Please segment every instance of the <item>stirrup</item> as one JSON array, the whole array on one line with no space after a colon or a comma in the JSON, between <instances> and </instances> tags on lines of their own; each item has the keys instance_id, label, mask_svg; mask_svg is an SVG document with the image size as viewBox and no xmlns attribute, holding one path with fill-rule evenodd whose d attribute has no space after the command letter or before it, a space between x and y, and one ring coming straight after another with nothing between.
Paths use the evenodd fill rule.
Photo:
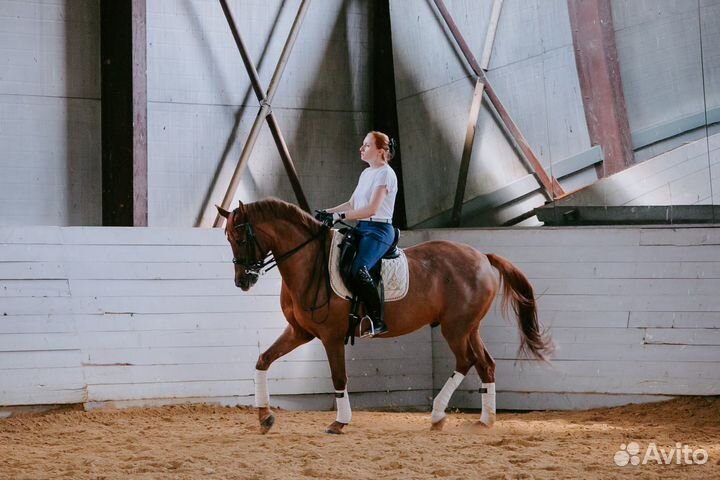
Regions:
<instances>
[{"instance_id":1,"label":"stirrup","mask_svg":"<svg viewBox=\"0 0 720 480\"><path fill-rule=\"evenodd\" d=\"M360 320L359 324L359 328L360 338L373 337L376 335L374 323L369 315L364 315ZM365 333L363 333L363 324L365 321L369 322L370 326L369 330ZM387 329L381 333L382 334L387 333Z\"/></svg>"},{"instance_id":2,"label":"stirrup","mask_svg":"<svg viewBox=\"0 0 720 480\"><path fill-rule=\"evenodd\" d=\"M364 315L360 320L358 324L359 338L363 338L372 337L374 334L374 325L371 318L367 315ZM363 327L365 321L369 322L370 328L364 334Z\"/></svg>"}]
</instances>

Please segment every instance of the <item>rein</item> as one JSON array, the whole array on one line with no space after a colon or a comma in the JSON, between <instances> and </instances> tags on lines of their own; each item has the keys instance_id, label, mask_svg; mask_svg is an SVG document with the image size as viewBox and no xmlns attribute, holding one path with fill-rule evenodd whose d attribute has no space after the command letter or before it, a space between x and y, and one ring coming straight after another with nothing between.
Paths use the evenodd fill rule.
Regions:
<instances>
[{"instance_id":1,"label":"rein","mask_svg":"<svg viewBox=\"0 0 720 480\"><path fill-rule=\"evenodd\" d=\"M322 229L320 231L289 251L277 257L270 251L262 258L257 258L256 253L258 248L261 252L264 250L259 242L252 226L249 222L233 226L235 230L245 227L246 239L243 243L246 245L247 260L240 259L233 257L233 264L242 266L247 270L251 272L262 274L266 273L276 267L281 263L294 255L323 234L326 230Z\"/></svg>"}]
</instances>

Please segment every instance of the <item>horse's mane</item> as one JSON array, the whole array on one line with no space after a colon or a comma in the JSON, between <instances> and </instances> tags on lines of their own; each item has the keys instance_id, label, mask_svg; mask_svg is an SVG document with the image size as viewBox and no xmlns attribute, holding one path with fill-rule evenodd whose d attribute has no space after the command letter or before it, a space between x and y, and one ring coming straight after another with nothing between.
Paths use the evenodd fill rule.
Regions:
<instances>
[{"instance_id":1,"label":"horse's mane","mask_svg":"<svg viewBox=\"0 0 720 480\"><path fill-rule=\"evenodd\" d=\"M316 233L322 225L312 216L297 206L274 197L269 197L258 201L244 205L240 208L246 213L247 221L254 222L259 222L279 219L291 221L304 227L312 233Z\"/></svg>"}]
</instances>

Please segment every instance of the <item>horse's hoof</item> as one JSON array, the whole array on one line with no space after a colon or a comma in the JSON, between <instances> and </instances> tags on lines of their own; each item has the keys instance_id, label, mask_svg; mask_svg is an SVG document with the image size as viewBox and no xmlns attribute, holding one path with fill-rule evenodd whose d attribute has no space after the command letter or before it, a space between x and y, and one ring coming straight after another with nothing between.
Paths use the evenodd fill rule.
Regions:
<instances>
[{"instance_id":1,"label":"horse's hoof","mask_svg":"<svg viewBox=\"0 0 720 480\"><path fill-rule=\"evenodd\" d=\"M447 420L447 417L446 417L434 423L432 423L431 427L431 431L441 431L443 428Z\"/></svg>"},{"instance_id":2,"label":"horse's hoof","mask_svg":"<svg viewBox=\"0 0 720 480\"><path fill-rule=\"evenodd\" d=\"M266 434L273 426L275 421L274 415L271 414L265 418L260 421L260 426L261 432L262 434Z\"/></svg>"},{"instance_id":3,"label":"horse's hoof","mask_svg":"<svg viewBox=\"0 0 720 480\"><path fill-rule=\"evenodd\" d=\"M480 429L488 429L492 428L493 425L491 424L487 424L482 421L478 421L473 423L474 426L479 428Z\"/></svg>"},{"instance_id":4,"label":"horse's hoof","mask_svg":"<svg viewBox=\"0 0 720 480\"><path fill-rule=\"evenodd\" d=\"M343 428L346 424L336 421L330 425L326 428L325 433L332 434L343 434L342 430Z\"/></svg>"}]
</instances>

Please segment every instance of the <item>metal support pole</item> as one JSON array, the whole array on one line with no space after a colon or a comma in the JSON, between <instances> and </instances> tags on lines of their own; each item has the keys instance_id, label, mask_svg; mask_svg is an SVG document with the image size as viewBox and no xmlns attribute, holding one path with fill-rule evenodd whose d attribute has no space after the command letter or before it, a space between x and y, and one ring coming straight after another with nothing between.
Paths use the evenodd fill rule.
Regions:
<instances>
[{"instance_id":1,"label":"metal support pole","mask_svg":"<svg viewBox=\"0 0 720 480\"><path fill-rule=\"evenodd\" d=\"M451 219L451 226L456 227L460 226L461 215L469 167L478 119L482 102L483 91L485 86L478 77L475 87L467 125L464 145L455 198Z\"/></svg>"},{"instance_id":2,"label":"metal support pole","mask_svg":"<svg viewBox=\"0 0 720 480\"><path fill-rule=\"evenodd\" d=\"M227 4L227 0L219 0L241 55L244 64L249 75L253 89L261 105L260 109L242 151L221 206L225 209L229 209L238 187L241 175L246 165L258 136L263 120L267 121L292 185L301 207L307 211L310 209L299 182L296 171L288 150L286 143L271 109L271 104L303 21L305 15L309 6L310 0L303 0L301 4L266 92L264 93L258 74L240 34L233 16ZM224 218L217 214L213 227L223 226Z\"/></svg>"},{"instance_id":3,"label":"metal support pole","mask_svg":"<svg viewBox=\"0 0 720 480\"><path fill-rule=\"evenodd\" d=\"M486 71L488 69L493 46L495 39L501 11L503 3L503 0L494 0L493 8L491 13L491 17L486 37L483 53L481 59L481 68Z\"/></svg>"},{"instance_id":4,"label":"metal support pole","mask_svg":"<svg viewBox=\"0 0 720 480\"><path fill-rule=\"evenodd\" d=\"M467 180L477 124L485 85L478 76L475 88L467 125L466 134L459 173L455 199L451 216L451 226L457 227L460 226L465 192ZM495 0L494 2L483 51L481 69L487 70L497 30L503 0Z\"/></svg>"},{"instance_id":5,"label":"metal support pole","mask_svg":"<svg viewBox=\"0 0 720 480\"><path fill-rule=\"evenodd\" d=\"M511 135L521 151L534 170L534 173L550 198L565 195L564 191L558 182L553 178L549 177L519 129L512 119L492 87L488 82L484 72L475 58L447 9L443 0L433 0L466 60L474 72L485 86L485 92Z\"/></svg>"}]
</instances>

